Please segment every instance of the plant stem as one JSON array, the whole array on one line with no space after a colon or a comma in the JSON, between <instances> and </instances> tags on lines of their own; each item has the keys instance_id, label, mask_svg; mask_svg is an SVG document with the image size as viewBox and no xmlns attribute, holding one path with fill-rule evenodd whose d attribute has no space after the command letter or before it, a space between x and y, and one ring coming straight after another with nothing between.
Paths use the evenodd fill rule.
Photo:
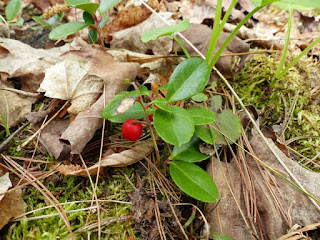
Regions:
<instances>
[{"instance_id":1,"label":"plant stem","mask_svg":"<svg viewBox=\"0 0 320 240\"><path fill-rule=\"evenodd\" d=\"M173 34L171 36L180 46L187 58L191 58L191 57L187 50L182 43L178 38L178 37Z\"/></svg>"},{"instance_id":2,"label":"plant stem","mask_svg":"<svg viewBox=\"0 0 320 240\"><path fill-rule=\"evenodd\" d=\"M293 10L291 7L291 4L289 4L289 10L288 25L287 29L286 38L284 46L280 60L280 62L276 71L275 75L272 80L269 86L271 88L273 88L275 84L277 79L281 79L280 78L283 68L285 61L286 56L288 49L290 38L291 28L292 24Z\"/></svg>"},{"instance_id":3,"label":"plant stem","mask_svg":"<svg viewBox=\"0 0 320 240\"><path fill-rule=\"evenodd\" d=\"M139 102L143 108L143 109L145 113L146 120L148 129L149 129L150 135L155 149L157 161L157 166L159 170L160 168L160 156L159 151L156 140L153 130L152 125L151 127L151 122L148 116L149 116L147 108L143 101L142 96L140 95L138 96ZM132 82L133 87L137 90L139 90L139 89L135 82Z\"/></svg>"}]
</instances>

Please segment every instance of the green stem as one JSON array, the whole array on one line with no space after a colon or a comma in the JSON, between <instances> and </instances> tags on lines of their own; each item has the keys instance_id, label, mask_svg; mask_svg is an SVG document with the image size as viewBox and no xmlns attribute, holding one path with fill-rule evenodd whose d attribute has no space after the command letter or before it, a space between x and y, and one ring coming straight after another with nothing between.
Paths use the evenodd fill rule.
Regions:
<instances>
[{"instance_id":1,"label":"green stem","mask_svg":"<svg viewBox=\"0 0 320 240\"><path fill-rule=\"evenodd\" d=\"M184 53L187 57L187 58L191 58L191 57L187 50L182 43L178 38L178 37L173 34L171 34L171 36L180 46Z\"/></svg>"},{"instance_id":2,"label":"green stem","mask_svg":"<svg viewBox=\"0 0 320 240\"><path fill-rule=\"evenodd\" d=\"M209 64L210 61L213 55L214 50L220 34L218 29L219 29L220 20L222 8L222 0L218 0L217 3L216 8L214 22L211 37L209 45L207 52L205 61Z\"/></svg>"},{"instance_id":3,"label":"green stem","mask_svg":"<svg viewBox=\"0 0 320 240\"><path fill-rule=\"evenodd\" d=\"M280 62L276 71L275 75L272 80L270 84L270 88L273 88L275 84L277 79L281 79L280 78L283 68L285 61L286 56L288 49L290 39L291 27L292 25L293 9L292 10L290 3L289 5L289 10L288 25L287 29L286 38L284 46L280 60Z\"/></svg>"},{"instance_id":4,"label":"green stem","mask_svg":"<svg viewBox=\"0 0 320 240\"><path fill-rule=\"evenodd\" d=\"M282 70L280 74L279 73L279 78L283 77L284 74L298 61L305 55L316 45L319 43L320 43L320 38L319 38L311 44L305 49L291 62L290 62L286 68Z\"/></svg>"},{"instance_id":5,"label":"green stem","mask_svg":"<svg viewBox=\"0 0 320 240\"><path fill-rule=\"evenodd\" d=\"M236 34L239 30L254 14L265 6L271 3L271 2L268 2L268 3L256 8L247 15L246 16L236 27L229 35L228 37L217 52L214 57L210 62L209 65L210 69L212 69L216 63L223 51L231 40ZM271 1L274 2L277 0L273 0L275 1Z\"/></svg>"}]
</instances>

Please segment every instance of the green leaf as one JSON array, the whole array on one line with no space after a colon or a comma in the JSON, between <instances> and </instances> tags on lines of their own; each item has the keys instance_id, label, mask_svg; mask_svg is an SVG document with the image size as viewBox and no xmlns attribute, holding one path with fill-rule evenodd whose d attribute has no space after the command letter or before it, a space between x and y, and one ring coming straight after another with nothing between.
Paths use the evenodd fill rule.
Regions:
<instances>
[{"instance_id":1,"label":"green leaf","mask_svg":"<svg viewBox=\"0 0 320 240\"><path fill-rule=\"evenodd\" d=\"M196 125L200 125L209 124L215 121L215 115L212 111L200 108L189 108L187 110L193 118L194 120L194 124Z\"/></svg>"},{"instance_id":2,"label":"green leaf","mask_svg":"<svg viewBox=\"0 0 320 240\"><path fill-rule=\"evenodd\" d=\"M139 85L141 86L138 86L140 93L140 94L145 96L149 96L149 92L148 88L144 85Z\"/></svg>"},{"instance_id":3,"label":"green leaf","mask_svg":"<svg viewBox=\"0 0 320 240\"><path fill-rule=\"evenodd\" d=\"M9 22L9 26L22 26L24 22L24 19L23 18L19 18L16 22L10 23Z\"/></svg>"},{"instance_id":4,"label":"green leaf","mask_svg":"<svg viewBox=\"0 0 320 240\"><path fill-rule=\"evenodd\" d=\"M213 111L216 112L217 112L222 105L222 97L219 95L217 95L210 98L210 103Z\"/></svg>"},{"instance_id":5,"label":"green leaf","mask_svg":"<svg viewBox=\"0 0 320 240\"><path fill-rule=\"evenodd\" d=\"M195 132L196 136L200 138L203 141L207 143L212 145L215 144L217 137L214 131L211 132L211 129L209 127L201 126L197 125L196 127L195 125Z\"/></svg>"},{"instance_id":6,"label":"green leaf","mask_svg":"<svg viewBox=\"0 0 320 240\"><path fill-rule=\"evenodd\" d=\"M75 33L89 26L90 26L90 24L83 22L71 22L62 25L52 30L49 35L49 39L54 40L56 40L67 36Z\"/></svg>"},{"instance_id":7,"label":"green leaf","mask_svg":"<svg viewBox=\"0 0 320 240\"><path fill-rule=\"evenodd\" d=\"M232 237L231 236L220 233L217 233L215 232L209 235L215 239L213 240L232 240Z\"/></svg>"},{"instance_id":8,"label":"green leaf","mask_svg":"<svg viewBox=\"0 0 320 240\"><path fill-rule=\"evenodd\" d=\"M174 102L186 99L202 91L206 85L209 79L210 74L210 70L207 63L203 59L199 58L189 58L180 63L175 69L170 78L167 94L167 98L168 102Z\"/></svg>"},{"instance_id":9,"label":"green leaf","mask_svg":"<svg viewBox=\"0 0 320 240\"><path fill-rule=\"evenodd\" d=\"M80 9L81 9L88 12L92 14L92 15L96 13L97 9L99 8L99 4L97 3L90 2L88 3L84 3L73 5L73 7Z\"/></svg>"},{"instance_id":10,"label":"green leaf","mask_svg":"<svg viewBox=\"0 0 320 240\"><path fill-rule=\"evenodd\" d=\"M66 2L72 4L70 5L75 5L85 3L90 3L90 0L65 0Z\"/></svg>"},{"instance_id":11,"label":"green leaf","mask_svg":"<svg viewBox=\"0 0 320 240\"><path fill-rule=\"evenodd\" d=\"M175 146L169 158L172 160L179 160L187 162L197 162L202 161L208 158L210 156L203 154L201 154L199 150L200 139L196 136L194 135L189 142L180 146Z\"/></svg>"},{"instance_id":12,"label":"green leaf","mask_svg":"<svg viewBox=\"0 0 320 240\"><path fill-rule=\"evenodd\" d=\"M192 100L196 102L202 102L207 100L208 98L204 93L200 92L201 93L198 93L190 98L192 99Z\"/></svg>"},{"instance_id":13,"label":"green leaf","mask_svg":"<svg viewBox=\"0 0 320 240\"><path fill-rule=\"evenodd\" d=\"M184 31L190 27L189 19L184 19L183 21L175 25L168 26L157 28L152 29L149 31L144 33L141 37L141 41L144 43L148 42L152 40L155 40L162 36L167 36L172 34L176 32L180 32Z\"/></svg>"},{"instance_id":14,"label":"green leaf","mask_svg":"<svg viewBox=\"0 0 320 240\"><path fill-rule=\"evenodd\" d=\"M234 115L231 110L223 110L221 113L217 114L215 122L215 124L218 130L214 129L213 129L215 133L217 136L217 143L222 144L227 144L224 138L224 136L226 136L230 144L231 143L235 142L240 136L241 132L241 122L240 118Z\"/></svg>"},{"instance_id":15,"label":"green leaf","mask_svg":"<svg viewBox=\"0 0 320 240\"><path fill-rule=\"evenodd\" d=\"M102 19L99 24L99 29L102 29L110 19L109 17L106 17L102 18Z\"/></svg>"},{"instance_id":16,"label":"green leaf","mask_svg":"<svg viewBox=\"0 0 320 240\"><path fill-rule=\"evenodd\" d=\"M165 111L159 108L155 111L154 116L154 125L155 129L160 137L165 141L171 144L180 146L185 143L189 142L194 133L194 123L193 119L188 112L188 111L183 108L176 106L170 106L172 112Z\"/></svg>"},{"instance_id":17,"label":"green leaf","mask_svg":"<svg viewBox=\"0 0 320 240\"><path fill-rule=\"evenodd\" d=\"M90 29L88 33L88 37L89 43L90 43L92 44L97 42L98 38L98 31L97 33L96 29Z\"/></svg>"},{"instance_id":18,"label":"green leaf","mask_svg":"<svg viewBox=\"0 0 320 240\"><path fill-rule=\"evenodd\" d=\"M135 99L139 96L139 91L133 91L129 92L127 91L123 91L116 95L110 100L108 104L104 109L102 113L102 117L105 119L108 119L124 113L126 111L130 109L134 104Z\"/></svg>"},{"instance_id":19,"label":"green leaf","mask_svg":"<svg viewBox=\"0 0 320 240\"><path fill-rule=\"evenodd\" d=\"M272 3L276 1L279 1L277 0L251 0L253 5L257 7L259 7Z\"/></svg>"},{"instance_id":20,"label":"green leaf","mask_svg":"<svg viewBox=\"0 0 320 240\"><path fill-rule=\"evenodd\" d=\"M163 85L158 88L158 90L167 90L168 89L168 85L170 84L167 83Z\"/></svg>"},{"instance_id":21,"label":"green leaf","mask_svg":"<svg viewBox=\"0 0 320 240\"><path fill-rule=\"evenodd\" d=\"M173 110L168 106L167 105L168 103L166 99L158 98L154 100L153 99L152 104L153 104L157 106L159 108L165 111L169 112L173 112Z\"/></svg>"},{"instance_id":22,"label":"green leaf","mask_svg":"<svg viewBox=\"0 0 320 240\"><path fill-rule=\"evenodd\" d=\"M13 20L16 17L20 10L21 6L21 0L11 0L6 7L5 11L6 19L9 21Z\"/></svg>"},{"instance_id":23,"label":"green leaf","mask_svg":"<svg viewBox=\"0 0 320 240\"><path fill-rule=\"evenodd\" d=\"M122 1L120 0L102 0L100 4L100 8L99 11L101 16L107 11L113 7L120 2Z\"/></svg>"},{"instance_id":24,"label":"green leaf","mask_svg":"<svg viewBox=\"0 0 320 240\"><path fill-rule=\"evenodd\" d=\"M135 102L133 106L128 110L120 114L115 116L108 119L110 122L121 123L122 123L129 119L133 118L137 119L141 119L145 117L145 113L143 108L139 102Z\"/></svg>"},{"instance_id":25,"label":"green leaf","mask_svg":"<svg viewBox=\"0 0 320 240\"><path fill-rule=\"evenodd\" d=\"M40 16L33 16L32 19L43 26L44 27L51 27L51 25Z\"/></svg>"},{"instance_id":26,"label":"green leaf","mask_svg":"<svg viewBox=\"0 0 320 240\"><path fill-rule=\"evenodd\" d=\"M91 13L90 13L86 11L84 11L83 14L83 18L85 22L91 25L95 24L95 21Z\"/></svg>"},{"instance_id":27,"label":"green leaf","mask_svg":"<svg viewBox=\"0 0 320 240\"><path fill-rule=\"evenodd\" d=\"M276 5L280 7L281 8L289 10L289 5L291 5L291 9L304 10L312 9L314 8L319 9L320 7L320 1L318 0L303 0L305 1L297 0L280 0L279 2L273 3Z\"/></svg>"},{"instance_id":28,"label":"green leaf","mask_svg":"<svg viewBox=\"0 0 320 240\"><path fill-rule=\"evenodd\" d=\"M190 196L200 201L205 202L217 202L219 195L216 185L210 176L203 169L196 165L191 163L179 161L170 162L170 174L173 180L180 189Z\"/></svg>"}]
</instances>

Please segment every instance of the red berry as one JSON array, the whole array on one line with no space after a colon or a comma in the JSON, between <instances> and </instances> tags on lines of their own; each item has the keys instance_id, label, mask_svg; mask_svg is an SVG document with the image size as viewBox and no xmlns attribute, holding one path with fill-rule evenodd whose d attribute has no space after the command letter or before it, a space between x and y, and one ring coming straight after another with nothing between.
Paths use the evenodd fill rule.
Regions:
<instances>
[{"instance_id":1,"label":"red berry","mask_svg":"<svg viewBox=\"0 0 320 240\"><path fill-rule=\"evenodd\" d=\"M142 133L142 124L136 119L129 119L125 121L122 126L122 136L126 139L132 141L134 141L138 140Z\"/></svg>"},{"instance_id":2,"label":"red berry","mask_svg":"<svg viewBox=\"0 0 320 240\"><path fill-rule=\"evenodd\" d=\"M151 114L149 115L149 119L152 123L153 121L153 115L155 114ZM156 109L158 109L158 107L156 106L152 106Z\"/></svg>"}]
</instances>

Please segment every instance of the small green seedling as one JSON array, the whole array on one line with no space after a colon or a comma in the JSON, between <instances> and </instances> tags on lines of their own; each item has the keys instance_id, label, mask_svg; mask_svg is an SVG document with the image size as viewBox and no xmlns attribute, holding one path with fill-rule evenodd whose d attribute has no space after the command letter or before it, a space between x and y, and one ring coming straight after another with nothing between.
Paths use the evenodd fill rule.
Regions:
<instances>
[{"instance_id":1,"label":"small green seedling","mask_svg":"<svg viewBox=\"0 0 320 240\"><path fill-rule=\"evenodd\" d=\"M4 17L0 15L0 21L3 22L9 26L21 26L24 22L23 18L15 19L19 12L21 8L21 0L11 0L8 4L5 9L5 19Z\"/></svg>"}]
</instances>

